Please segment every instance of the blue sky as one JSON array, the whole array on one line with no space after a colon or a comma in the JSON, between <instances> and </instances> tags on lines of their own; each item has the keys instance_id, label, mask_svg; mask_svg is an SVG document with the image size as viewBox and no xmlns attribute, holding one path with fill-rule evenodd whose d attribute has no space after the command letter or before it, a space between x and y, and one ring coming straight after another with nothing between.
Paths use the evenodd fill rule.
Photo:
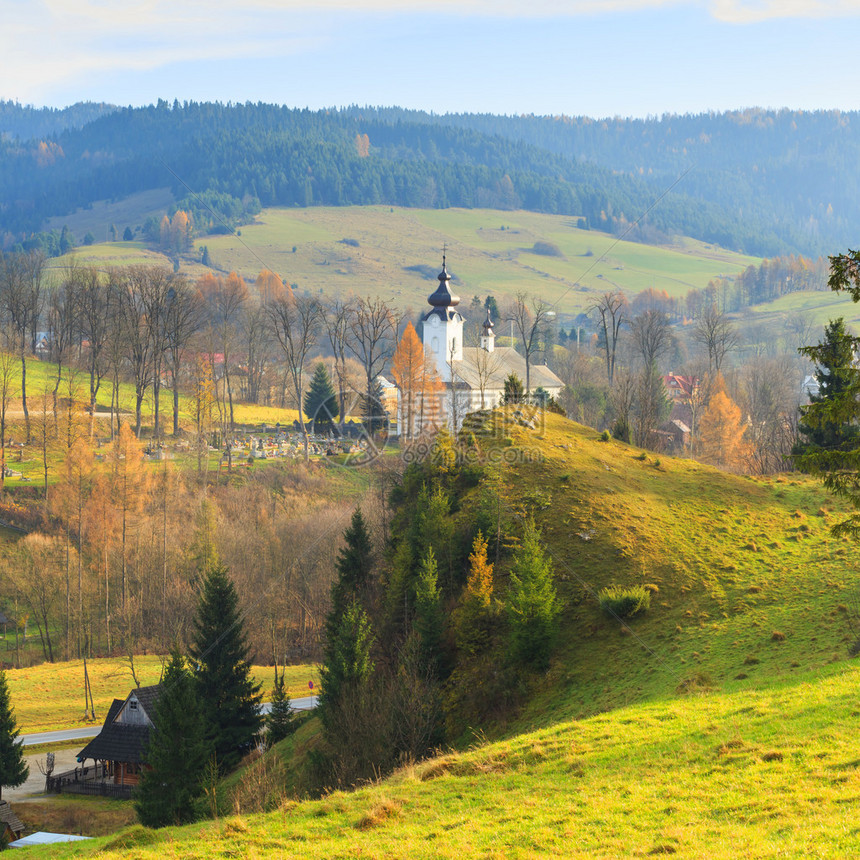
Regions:
<instances>
[{"instance_id":1,"label":"blue sky","mask_svg":"<svg viewBox=\"0 0 860 860\"><path fill-rule=\"evenodd\" d=\"M860 36L860 0L519 0L250 0L241 4L207 0L0 0L0 98L58 107L85 99L135 105L165 99L264 101L311 108L352 104L392 105L437 111L639 116L760 106L768 107L860 109L860 70L855 47Z\"/></svg>"}]
</instances>

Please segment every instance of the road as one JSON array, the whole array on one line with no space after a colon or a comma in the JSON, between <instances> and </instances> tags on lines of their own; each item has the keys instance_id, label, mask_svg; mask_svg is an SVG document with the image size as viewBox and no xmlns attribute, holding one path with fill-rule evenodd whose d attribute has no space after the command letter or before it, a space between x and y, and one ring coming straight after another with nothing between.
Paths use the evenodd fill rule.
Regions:
<instances>
[{"instance_id":1,"label":"road","mask_svg":"<svg viewBox=\"0 0 860 860\"><path fill-rule=\"evenodd\" d=\"M20 736L24 747L40 744L56 743L90 739L98 735L101 730L101 725L81 728L29 734ZM292 699L291 703L294 710L309 710L317 706L318 696L310 696L301 698ZM270 711L271 707L269 703L263 703L262 711L265 715Z\"/></svg>"}]
</instances>

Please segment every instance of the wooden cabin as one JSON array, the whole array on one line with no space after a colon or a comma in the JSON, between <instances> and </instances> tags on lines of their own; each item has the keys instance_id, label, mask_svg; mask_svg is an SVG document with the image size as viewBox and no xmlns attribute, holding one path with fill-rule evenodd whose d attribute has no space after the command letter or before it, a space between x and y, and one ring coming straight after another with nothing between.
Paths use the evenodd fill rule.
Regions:
<instances>
[{"instance_id":1,"label":"wooden cabin","mask_svg":"<svg viewBox=\"0 0 860 860\"><path fill-rule=\"evenodd\" d=\"M7 800L0 800L0 827L7 843L21 838L24 831L24 825L14 812Z\"/></svg>"},{"instance_id":2,"label":"wooden cabin","mask_svg":"<svg viewBox=\"0 0 860 860\"><path fill-rule=\"evenodd\" d=\"M82 749L76 758L84 769L88 759L93 759L96 772L101 771L105 778L112 779L114 784L122 786L133 786L138 784L144 764L144 754L153 724L152 715L160 690L160 685L133 689L125 700L115 699L110 708L101 732Z\"/></svg>"}]
</instances>

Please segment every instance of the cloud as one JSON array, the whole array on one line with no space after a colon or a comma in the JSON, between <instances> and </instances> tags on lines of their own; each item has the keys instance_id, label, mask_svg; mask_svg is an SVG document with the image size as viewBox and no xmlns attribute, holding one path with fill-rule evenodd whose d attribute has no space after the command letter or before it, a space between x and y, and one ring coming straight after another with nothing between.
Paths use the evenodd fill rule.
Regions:
<instances>
[{"instance_id":1,"label":"cloud","mask_svg":"<svg viewBox=\"0 0 860 860\"><path fill-rule=\"evenodd\" d=\"M723 23L744 24L757 23L774 19L815 19L860 16L860 0L712 0L710 7L712 16Z\"/></svg>"},{"instance_id":2,"label":"cloud","mask_svg":"<svg viewBox=\"0 0 860 860\"><path fill-rule=\"evenodd\" d=\"M0 42L0 97L34 101L62 88L68 92L85 83L97 91L99 77L122 72L147 72L176 64L235 59L279 58L327 47L336 53L339 40L353 38L352 21L378 18L387 24L414 14L470 16L514 20L609 16L650 10L697 9L721 23L743 25L779 18L816 18L860 15L860 0L533 0L525 5L519 0L280 0L246 0L241 4L216 0L5 0Z\"/></svg>"}]
</instances>

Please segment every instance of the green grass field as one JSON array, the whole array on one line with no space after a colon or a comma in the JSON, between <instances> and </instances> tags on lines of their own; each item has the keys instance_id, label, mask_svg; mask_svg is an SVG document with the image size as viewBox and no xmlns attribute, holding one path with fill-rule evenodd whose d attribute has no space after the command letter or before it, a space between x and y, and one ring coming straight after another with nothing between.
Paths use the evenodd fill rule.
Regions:
<instances>
[{"instance_id":1,"label":"green grass field","mask_svg":"<svg viewBox=\"0 0 860 860\"><path fill-rule=\"evenodd\" d=\"M793 474L758 480L729 475L690 461L654 457L551 415L542 436L518 427L508 428L517 462L506 471L507 496L513 506L535 507L565 606L561 644L546 677L535 679L528 702L512 722L476 736L471 746L401 770L379 784L313 801L287 801L273 813L227 818L186 828L149 832L139 828L52 856L78 856L96 851L108 856L263 857L296 852L317 857L619 857L673 854L682 857L846 857L860 852L856 807L860 792L860 760L856 748L860 671L848 655L858 598L857 555L853 542L833 539L828 528L846 511L813 481ZM646 584L652 591L651 609L643 616L623 625L600 614L595 592L610 584ZM504 588L504 571L497 571L497 587Z\"/></svg>"},{"instance_id":2,"label":"green grass field","mask_svg":"<svg viewBox=\"0 0 860 860\"><path fill-rule=\"evenodd\" d=\"M735 274L760 260L683 238L670 247L657 247L622 241L606 234L577 229L574 219L519 211L402 209L378 206L264 210L255 223L241 227L241 236L206 236L195 241L196 251L182 261L182 269L194 278L206 271L198 262L201 246L207 245L213 265L224 271L235 270L252 282L263 267L272 269L300 290L327 295L349 292L366 296L382 296L400 308L422 307L433 281L408 267L428 265L436 276L443 244L448 244L450 269L459 280L455 284L463 296L494 294L497 298L510 297L523 290L557 304L561 314L579 313L589 306L596 295L619 287L632 296L649 286L682 297L692 288L704 288L715 276ZM74 252L75 260L98 264L141 262L171 265L165 256L144 249L138 242L97 244ZM553 257L531 253L535 242L555 243L563 256ZM358 246L342 243L344 239L354 240Z\"/></svg>"},{"instance_id":3,"label":"green grass field","mask_svg":"<svg viewBox=\"0 0 860 860\"><path fill-rule=\"evenodd\" d=\"M84 679L83 660L52 663L43 663L32 668L7 670L7 678L18 725L23 734L84 726ZM127 661L121 658L99 658L86 661L98 723L102 722L114 698L124 698L135 685ZM316 666L286 666L285 679L289 694L296 698L310 695L309 681L318 689L318 675ZM159 656L150 655L135 657L135 668L142 685L158 684L162 665ZM251 668L255 679L262 682L264 698L268 698L273 682L273 668L256 666Z\"/></svg>"}]
</instances>

